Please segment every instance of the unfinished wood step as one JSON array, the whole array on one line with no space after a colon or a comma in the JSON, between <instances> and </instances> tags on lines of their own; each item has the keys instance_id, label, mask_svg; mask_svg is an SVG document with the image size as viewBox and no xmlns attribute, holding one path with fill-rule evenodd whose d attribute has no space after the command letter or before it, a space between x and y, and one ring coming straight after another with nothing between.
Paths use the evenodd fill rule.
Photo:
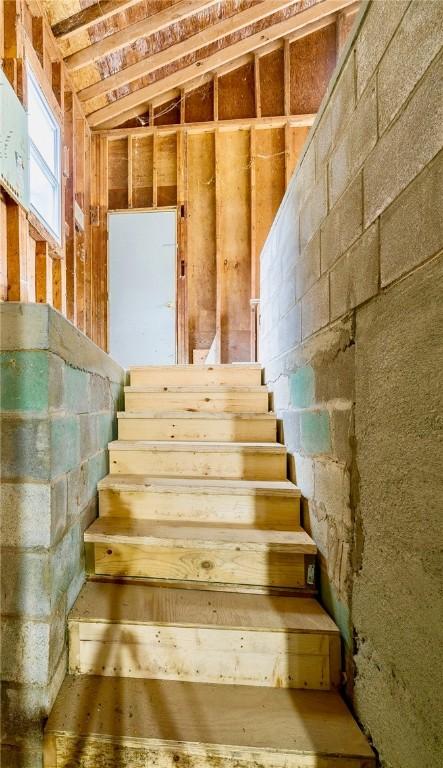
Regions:
<instances>
[{"instance_id":1,"label":"unfinished wood step","mask_svg":"<svg viewBox=\"0 0 443 768\"><path fill-rule=\"evenodd\" d=\"M204 768L209 765L220 768L249 768L256 766L266 768L375 768L374 754L338 693L245 686L234 686L133 678L81 676L67 676L59 692L45 729L44 768L71 768L80 764L85 768L104 766L143 768L154 766L161 768Z\"/></svg>"},{"instance_id":2,"label":"unfinished wood step","mask_svg":"<svg viewBox=\"0 0 443 768\"><path fill-rule=\"evenodd\" d=\"M74 673L167 679L226 684L268 686L329 690L340 683L340 645L338 629L316 600L307 598L267 597L260 595L217 593L135 585L88 582L82 590L69 616L70 655L69 660L70 672Z\"/></svg>"},{"instance_id":3,"label":"unfinished wood step","mask_svg":"<svg viewBox=\"0 0 443 768\"><path fill-rule=\"evenodd\" d=\"M216 386L256 386L261 384L261 364L228 364L194 365L144 366L130 367L130 381L132 386L197 386L207 385Z\"/></svg>"},{"instance_id":4,"label":"unfinished wood step","mask_svg":"<svg viewBox=\"0 0 443 768\"><path fill-rule=\"evenodd\" d=\"M286 449L283 445L275 443L222 443L187 441L115 441L109 444L109 465L112 474L150 474L156 476L166 476L258 480L284 480L287 476L287 466Z\"/></svg>"},{"instance_id":5,"label":"unfinished wood step","mask_svg":"<svg viewBox=\"0 0 443 768\"><path fill-rule=\"evenodd\" d=\"M300 524L300 490L291 481L260 481L174 478L162 478L139 475L120 475L109 475L98 483L100 516L123 517L146 519L189 521L204 523L237 523L277 529L292 529Z\"/></svg>"},{"instance_id":6,"label":"unfinished wood step","mask_svg":"<svg viewBox=\"0 0 443 768\"><path fill-rule=\"evenodd\" d=\"M85 542L93 545L93 553L89 553L89 566L95 574L177 580L223 584L272 586L291 588L302 588L314 583L314 559L316 552L315 544L305 531L299 528L292 531L261 529L248 526L187 523L182 525L175 522L140 520L104 517L96 520L85 532Z\"/></svg>"},{"instance_id":7,"label":"unfinished wood step","mask_svg":"<svg viewBox=\"0 0 443 768\"><path fill-rule=\"evenodd\" d=\"M275 415L271 413L253 414L212 413L176 412L135 412L130 411L118 413L118 436L119 440L225 441L242 442L275 442L277 434L277 421Z\"/></svg>"},{"instance_id":8,"label":"unfinished wood step","mask_svg":"<svg viewBox=\"0 0 443 768\"><path fill-rule=\"evenodd\" d=\"M267 388L263 386L217 386L213 385L203 386L135 386L125 387L125 411L160 411L219 412L242 413L267 413L269 409L269 397Z\"/></svg>"}]
</instances>

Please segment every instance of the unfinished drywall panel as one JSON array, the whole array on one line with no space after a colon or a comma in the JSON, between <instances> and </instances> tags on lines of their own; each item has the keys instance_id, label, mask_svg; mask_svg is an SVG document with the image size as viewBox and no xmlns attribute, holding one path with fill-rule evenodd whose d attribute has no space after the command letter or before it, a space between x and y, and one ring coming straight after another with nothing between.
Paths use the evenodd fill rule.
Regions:
<instances>
[{"instance_id":1,"label":"unfinished drywall panel","mask_svg":"<svg viewBox=\"0 0 443 768\"><path fill-rule=\"evenodd\" d=\"M262 117L277 115L282 115L285 113L284 102L284 87L282 87L284 82L284 57L283 46L270 53L259 58L259 70L261 113Z\"/></svg>"},{"instance_id":2,"label":"unfinished drywall panel","mask_svg":"<svg viewBox=\"0 0 443 768\"><path fill-rule=\"evenodd\" d=\"M177 202L177 134L173 133L169 135L163 135L159 134L155 135L154 144L155 151L154 162L156 180L157 206L174 206Z\"/></svg>"},{"instance_id":3,"label":"unfinished drywall panel","mask_svg":"<svg viewBox=\"0 0 443 768\"><path fill-rule=\"evenodd\" d=\"M357 638L355 702L360 719L369 724L385 764L405 768L440 765L443 761L443 741L441 737L441 708L437 705L435 672L443 666L441 571L441 510L439 502L442 495L441 462L438 450L442 405L441 372L443 368L441 295L443 287L443 261L440 257L394 286L356 313L356 441L360 483L359 490L358 519L362 534L360 570L354 584L353 615Z\"/></svg>"},{"instance_id":4,"label":"unfinished drywall panel","mask_svg":"<svg viewBox=\"0 0 443 768\"><path fill-rule=\"evenodd\" d=\"M215 198L215 138L213 132L207 133L189 134L187 138L187 209L186 213L187 235L188 302L189 346L191 352L195 349L209 349L215 336L216 326L216 239Z\"/></svg>"},{"instance_id":5,"label":"unfinished drywall panel","mask_svg":"<svg viewBox=\"0 0 443 768\"><path fill-rule=\"evenodd\" d=\"M153 134L142 136L132 136L132 200L134 208L151 207L153 204Z\"/></svg>"},{"instance_id":6,"label":"unfinished drywall panel","mask_svg":"<svg viewBox=\"0 0 443 768\"><path fill-rule=\"evenodd\" d=\"M225 363L248 360L250 355L250 308L251 254L250 141L249 130L225 131L216 133L216 209L217 237L217 281L218 293L217 310L221 357L221 362Z\"/></svg>"},{"instance_id":7,"label":"unfinished drywall panel","mask_svg":"<svg viewBox=\"0 0 443 768\"><path fill-rule=\"evenodd\" d=\"M123 209L128 207L128 137L111 140L108 144L108 160L109 174L108 197L108 203L109 209Z\"/></svg>"},{"instance_id":8,"label":"unfinished drywall panel","mask_svg":"<svg viewBox=\"0 0 443 768\"><path fill-rule=\"evenodd\" d=\"M218 79L218 119L223 120L245 118L255 116L254 75L254 64L251 62L228 73Z\"/></svg>"},{"instance_id":9,"label":"unfinished drywall panel","mask_svg":"<svg viewBox=\"0 0 443 768\"><path fill-rule=\"evenodd\" d=\"M290 114L308 114L317 112L336 63L336 27L335 23L293 42L290 46Z\"/></svg>"}]
</instances>

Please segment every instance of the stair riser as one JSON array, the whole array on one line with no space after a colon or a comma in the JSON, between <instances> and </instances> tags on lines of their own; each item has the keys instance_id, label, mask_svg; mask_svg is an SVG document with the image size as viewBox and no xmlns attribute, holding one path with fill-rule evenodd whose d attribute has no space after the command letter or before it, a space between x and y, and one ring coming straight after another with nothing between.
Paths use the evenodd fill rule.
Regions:
<instances>
[{"instance_id":1,"label":"stair riser","mask_svg":"<svg viewBox=\"0 0 443 768\"><path fill-rule=\"evenodd\" d=\"M268 395L266 391L258 392L230 393L226 392L202 392L187 393L183 392L125 392L125 410L129 412L140 411L153 411L162 412L175 411L204 412L253 413L265 413L269 411Z\"/></svg>"},{"instance_id":2,"label":"stair riser","mask_svg":"<svg viewBox=\"0 0 443 768\"><path fill-rule=\"evenodd\" d=\"M286 454L273 452L245 453L240 452L174 451L172 445L170 451L130 450L110 450L110 470L112 474L137 474L161 477L169 476L256 480L285 480L287 475L287 467Z\"/></svg>"},{"instance_id":3,"label":"stair riser","mask_svg":"<svg viewBox=\"0 0 443 768\"><path fill-rule=\"evenodd\" d=\"M118 439L123 440L159 440L243 442L276 442L276 421L271 419L255 420L240 419L236 421L229 419L189 419L123 418L118 420Z\"/></svg>"},{"instance_id":4,"label":"stair riser","mask_svg":"<svg viewBox=\"0 0 443 768\"><path fill-rule=\"evenodd\" d=\"M296 497L265 496L221 494L172 493L104 490L99 492L99 502L100 516L125 517L136 519L150 519L186 521L208 523L232 523L249 524L276 529L290 530L300 524L300 500Z\"/></svg>"},{"instance_id":5,"label":"stair riser","mask_svg":"<svg viewBox=\"0 0 443 768\"><path fill-rule=\"evenodd\" d=\"M306 575L309 563L313 562L313 557L300 553L288 552L241 550L191 546L184 548L172 545L124 544L120 543L110 544L94 543L94 562L92 566L95 574L102 575L139 577L199 582L207 584L215 583L232 584L238 587L250 585L268 587L304 588L308 586Z\"/></svg>"},{"instance_id":6,"label":"stair riser","mask_svg":"<svg viewBox=\"0 0 443 768\"><path fill-rule=\"evenodd\" d=\"M321 690L330 690L339 681L338 652L338 638L319 634L240 630L152 625L114 624L95 622L70 622L70 673L177 680L190 682L250 685Z\"/></svg>"},{"instance_id":7,"label":"stair riser","mask_svg":"<svg viewBox=\"0 0 443 768\"><path fill-rule=\"evenodd\" d=\"M185 369L177 367L166 369L144 371L131 370L130 375L131 386L203 386L261 386L261 369L227 368L222 369L208 368L189 368Z\"/></svg>"},{"instance_id":8,"label":"stair riser","mask_svg":"<svg viewBox=\"0 0 443 768\"><path fill-rule=\"evenodd\" d=\"M156 768L176 768L181 765L190 768L252 768L256 766L262 768L375 768L375 761L371 759L334 756L305 755L256 749L250 750L231 747L225 745L218 747L205 745L192 747L179 744L167 746L157 743L153 744L147 739L137 739L134 746L134 739L117 738L113 739L90 736L86 738L61 734L54 736L52 734L45 737L45 768L72 768L78 764L79 755L82 759L81 768L95 768L99 766L141 768L152 766ZM116 702L120 707L122 702Z\"/></svg>"}]
</instances>

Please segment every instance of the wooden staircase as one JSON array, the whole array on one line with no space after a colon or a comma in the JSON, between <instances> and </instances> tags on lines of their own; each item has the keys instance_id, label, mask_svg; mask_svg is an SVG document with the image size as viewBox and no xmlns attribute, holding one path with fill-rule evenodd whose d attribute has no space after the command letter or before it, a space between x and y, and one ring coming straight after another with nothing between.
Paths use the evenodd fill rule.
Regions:
<instances>
[{"instance_id":1,"label":"wooden staircase","mask_svg":"<svg viewBox=\"0 0 443 768\"><path fill-rule=\"evenodd\" d=\"M99 517L85 533L89 577L69 616L69 670L45 729L45 768L252 768L374 768L374 755L336 690L340 682L340 643L338 629L314 597L315 544L300 526L300 491L287 478L286 448L276 442L277 426L274 415L268 412L268 394L258 365L134 367L125 395L126 410L118 417L118 440L109 445L111 474L99 483Z\"/></svg>"}]
</instances>

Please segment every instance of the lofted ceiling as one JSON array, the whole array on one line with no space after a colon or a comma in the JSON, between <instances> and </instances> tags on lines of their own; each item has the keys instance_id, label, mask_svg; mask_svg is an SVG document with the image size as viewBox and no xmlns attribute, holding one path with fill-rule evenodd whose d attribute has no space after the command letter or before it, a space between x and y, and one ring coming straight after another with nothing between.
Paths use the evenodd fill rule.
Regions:
<instances>
[{"instance_id":1,"label":"lofted ceiling","mask_svg":"<svg viewBox=\"0 0 443 768\"><path fill-rule=\"evenodd\" d=\"M246 57L266 52L286 39L292 40L305 35L332 21L339 11L356 6L355 0L57 0L41 0L75 87L91 126L95 128L110 128L120 126L135 118L143 125L143 116L150 107L163 103L201 85L208 79L241 65Z\"/></svg>"}]
</instances>

